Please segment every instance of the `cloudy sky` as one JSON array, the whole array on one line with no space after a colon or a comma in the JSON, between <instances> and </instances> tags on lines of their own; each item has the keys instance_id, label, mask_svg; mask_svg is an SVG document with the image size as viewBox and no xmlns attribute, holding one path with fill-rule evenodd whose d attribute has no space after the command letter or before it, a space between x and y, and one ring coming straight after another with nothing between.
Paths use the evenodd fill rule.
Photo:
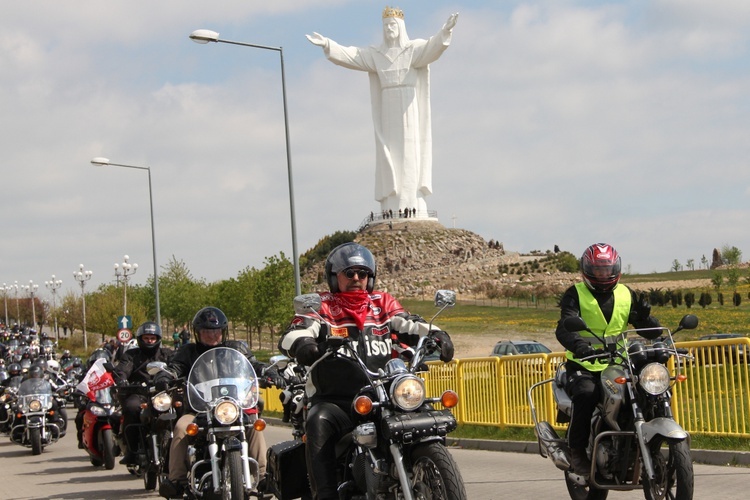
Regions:
<instances>
[{"instance_id":1,"label":"cloudy sky","mask_svg":"<svg viewBox=\"0 0 750 500\"><path fill-rule=\"evenodd\" d=\"M147 171L90 165L93 157L151 169L158 264L165 265L172 256L185 262L195 277L212 281L231 278L247 266L262 267L265 257L292 251L279 52L224 44L195 45L187 36L200 27L217 31L223 39L284 48L298 247L301 254L330 232L355 229L377 204L373 199L373 144L367 75L333 65L303 35L316 31L345 45L367 45L381 42L381 12L386 3L360 0L82 1L4 1L0 13L0 151L2 234L0 282L37 283L45 296L44 281L55 275L63 280L63 292L78 289L72 275L81 263L94 272L91 286L114 280L113 264L127 255L141 267L133 279L142 284L153 272ZM615 244L631 272L669 271L673 260L698 262L716 247L733 244L750 257L750 126L750 3L745 0L571 0L483 1L401 0L410 38L426 38L436 33L451 13L460 12L451 47L431 66L434 157L433 190L428 204L445 226L463 228L502 242L508 251L550 250L555 244L578 255L588 245L600 240Z\"/></svg>"}]
</instances>

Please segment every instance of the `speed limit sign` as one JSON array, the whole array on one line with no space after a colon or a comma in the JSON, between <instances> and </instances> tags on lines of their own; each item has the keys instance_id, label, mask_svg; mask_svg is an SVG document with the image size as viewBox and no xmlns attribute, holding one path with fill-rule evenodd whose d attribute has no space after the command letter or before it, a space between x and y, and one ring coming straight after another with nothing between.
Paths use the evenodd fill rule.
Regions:
<instances>
[{"instance_id":1,"label":"speed limit sign","mask_svg":"<svg viewBox=\"0 0 750 500\"><path fill-rule=\"evenodd\" d=\"M127 342L132 339L132 331L126 328L122 329L118 330L117 335L118 340L122 343L123 343Z\"/></svg>"}]
</instances>

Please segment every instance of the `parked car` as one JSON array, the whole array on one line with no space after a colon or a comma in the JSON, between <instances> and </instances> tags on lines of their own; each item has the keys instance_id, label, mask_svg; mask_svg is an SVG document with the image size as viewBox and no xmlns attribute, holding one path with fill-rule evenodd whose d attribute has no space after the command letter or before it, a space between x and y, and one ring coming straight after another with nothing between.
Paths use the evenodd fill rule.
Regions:
<instances>
[{"instance_id":1,"label":"parked car","mask_svg":"<svg viewBox=\"0 0 750 500\"><path fill-rule=\"evenodd\" d=\"M741 363L745 361L746 357L746 345L743 343L739 343L713 347L708 346L697 349L695 354L696 362L703 364L719 364L726 360L731 360L736 363ZM719 333L701 336L698 340L704 341L730 339L748 338L744 335L731 333Z\"/></svg>"},{"instance_id":2,"label":"parked car","mask_svg":"<svg viewBox=\"0 0 750 500\"><path fill-rule=\"evenodd\" d=\"M499 357L507 355L538 354L553 352L548 347L538 341L530 340L504 340L496 343L490 355Z\"/></svg>"}]
</instances>

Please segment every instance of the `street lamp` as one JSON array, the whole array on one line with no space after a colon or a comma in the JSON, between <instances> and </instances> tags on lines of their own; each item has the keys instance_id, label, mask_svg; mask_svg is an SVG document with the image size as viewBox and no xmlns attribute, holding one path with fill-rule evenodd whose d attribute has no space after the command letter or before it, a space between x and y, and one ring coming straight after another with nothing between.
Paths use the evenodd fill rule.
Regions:
<instances>
[{"instance_id":1,"label":"street lamp","mask_svg":"<svg viewBox=\"0 0 750 500\"><path fill-rule=\"evenodd\" d=\"M206 44L209 42L218 42L248 47L277 51L280 55L281 75L285 132L290 209L293 260L295 284L295 291L296 295L301 295L300 273L296 229L292 168L290 148L289 125L288 118L283 48L219 39L219 33L205 29L199 29L191 33L189 38L200 44Z\"/></svg>"},{"instance_id":2,"label":"street lamp","mask_svg":"<svg viewBox=\"0 0 750 500\"><path fill-rule=\"evenodd\" d=\"M8 318L7 299L8 291L13 287L11 286L6 285L4 282L2 288L4 296L5 314L5 322L4 324L6 329L10 328L9 327L8 322Z\"/></svg>"},{"instance_id":3,"label":"street lamp","mask_svg":"<svg viewBox=\"0 0 750 500\"><path fill-rule=\"evenodd\" d=\"M13 287L15 288L15 296L17 312L16 318L16 322L19 326L20 327L21 326L20 313L19 302L18 293L19 287L17 279L12 286Z\"/></svg>"},{"instance_id":4,"label":"street lamp","mask_svg":"<svg viewBox=\"0 0 750 500\"><path fill-rule=\"evenodd\" d=\"M136 273L138 267L137 263L129 264L129 255L125 255L122 264L114 263L115 275L117 282L122 278L124 285L124 289L123 316L127 316L127 286L129 277Z\"/></svg>"},{"instance_id":5,"label":"street lamp","mask_svg":"<svg viewBox=\"0 0 750 500\"><path fill-rule=\"evenodd\" d=\"M84 345L84 349L87 353L88 349L87 344L86 319L86 312L85 289L85 283L90 280L93 273L91 270L84 270L84 265L80 264L78 271L73 274L74 278L78 281L81 287L82 293L82 321Z\"/></svg>"},{"instance_id":6,"label":"street lamp","mask_svg":"<svg viewBox=\"0 0 750 500\"><path fill-rule=\"evenodd\" d=\"M32 321L31 328L36 330L36 321L35 310L34 295L39 286L38 284L33 284L33 280L29 280L29 285L25 285L23 288L27 291L31 300L32 310Z\"/></svg>"},{"instance_id":7,"label":"street lamp","mask_svg":"<svg viewBox=\"0 0 750 500\"><path fill-rule=\"evenodd\" d=\"M153 201L151 175L150 167L145 167L121 164L113 163L107 158L99 157L91 159L91 163L96 166L112 166L144 170L148 172L149 193L151 225L152 245L153 266L154 274L155 307L156 311L156 321L161 327L160 312L159 290L158 279L158 268L157 264L155 239L154 220Z\"/></svg>"},{"instance_id":8,"label":"street lamp","mask_svg":"<svg viewBox=\"0 0 750 500\"><path fill-rule=\"evenodd\" d=\"M62 280L56 279L53 274L50 281L45 281L45 286L51 291L53 299L54 326L56 342L59 342L59 331L57 319L56 300L57 290L62 286Z\"/></svg>"}]
</instances>

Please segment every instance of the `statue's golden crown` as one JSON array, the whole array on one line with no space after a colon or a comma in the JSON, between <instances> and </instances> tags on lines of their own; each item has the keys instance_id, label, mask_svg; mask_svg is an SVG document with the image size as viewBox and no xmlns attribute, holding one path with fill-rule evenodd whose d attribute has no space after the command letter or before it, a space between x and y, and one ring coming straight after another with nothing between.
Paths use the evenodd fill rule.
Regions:
<instances>
[{"instance_id":1,"label":"statue's golden crown","mask_svg":"<svg viewBox=\"0 0 750 500\"><path fill-rule=\"evenodd\" d=\"M397 7L393 8L387 6L384 10L382 15L383 19L393 17L397 18L404 19L404 13L401 9Z\"/></svg>"}]
</instances>

